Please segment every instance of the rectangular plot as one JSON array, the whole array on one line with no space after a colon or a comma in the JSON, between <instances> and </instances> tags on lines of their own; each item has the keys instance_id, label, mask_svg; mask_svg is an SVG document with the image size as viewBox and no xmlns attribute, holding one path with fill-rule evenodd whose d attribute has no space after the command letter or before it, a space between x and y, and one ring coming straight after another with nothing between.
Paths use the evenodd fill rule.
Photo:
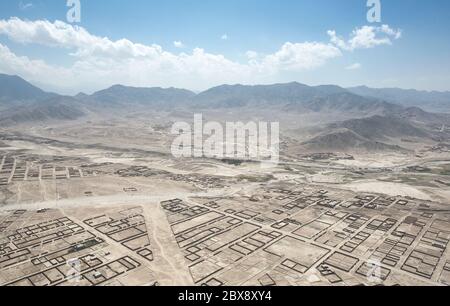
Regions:
<instances>
[{"instance_id":1,"label":"rectangular plot","mask_svg":"<svg viewBox=\"0 0 450 306\"><path fill-rule=\"evenodd\" d=\"M293 234L306 238L310 239L314 237L323 231L329 228L332 225L319 221L316 220L300 228L294 232L293 233Z\"/></svg>"},{"instance_id":2,"label":"rectangular plot","mask_svg":"<svg viewBox=\"0 0 450 306\"><path fill-rule=\"evenodd\" d=\"M212 241L217 241L212 244L208 246L208 249L213 252L218 250L224 246L232 242L236 241L249 234L261 228L250 223L244 223L228 231L215 236L209 239Z\"/></svg>"},{"instance_id":3,"label":"rectangular plot","mask_svg":"<svg viewBox=\"0 0 450 306\"><path fill-rule=\"evenodd\" d=\"M304 271L308 270L312 266L329 252L329 250L318 246L313 245L308 243L289 236L286 236L280 240L265 249L265 251L278 256L281 258L285 258L305 268Z\"/></svg>"},{"instance_id":4,"label":"rectangular plot","mask_svg":"<svg viewBox=\"0 0 450 306\"><path fill-rule=\"evenodd\" d=\"M142 234L143 232L135 228L131 228L115 233L109 236L112 239L118 242L123 241L138 235Z\"/></svg>"},{"instance_id":5,"label":"rectangular plot","mask_svg":"<svg viewBox=\"0 0 450 306\"><path fill-rule=\"evenodd\" d=\"M359 262L359 259L337 252L335 252L323 263L325 264L334 267L346 272L350 272L355 265Z\"/></svg>"},{"instance_id":6,"label":"rectangular plot","mask_svg":"<svg viewBox=\"0 0 450 306\"><path fill-rule=\"evenodd\" d=\"M172 230L175 235L176 235L194 227L203 225L210 222L223 216L223 215L216 212L209 212L209 213L195 217L195 218L179 223L172 226Z\"/></svg>"}]
</instances>

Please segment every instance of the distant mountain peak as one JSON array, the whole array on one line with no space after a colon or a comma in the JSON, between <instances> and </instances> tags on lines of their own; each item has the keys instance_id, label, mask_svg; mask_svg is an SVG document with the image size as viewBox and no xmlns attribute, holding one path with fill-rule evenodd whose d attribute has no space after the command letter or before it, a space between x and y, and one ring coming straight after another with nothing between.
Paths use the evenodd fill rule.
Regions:
<instances>
[{"instance_id":1,"label":"distant mountain peak","mask_svg":"<svg viewBox=\"0 0 450 306\"><path fill-rule=\"evenodd\" d=\"M0 74L0 101L3 101L5 103L13 103L19 101L23 102L28 101L35 101L43 99L48 98L56 94L48 93L33 85L26 81L22 78L16 75Z\"/></svg>"}]
</instances>

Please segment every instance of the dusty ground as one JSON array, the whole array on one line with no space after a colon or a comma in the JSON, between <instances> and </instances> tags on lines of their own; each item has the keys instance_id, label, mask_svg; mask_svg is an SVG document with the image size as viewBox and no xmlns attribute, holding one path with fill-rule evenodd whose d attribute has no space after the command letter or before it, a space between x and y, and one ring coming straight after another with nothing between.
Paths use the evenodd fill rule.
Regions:
<instances>
[{"instance_id":1,"label":"dusty ground","mask_svg":"<svg viewBox=\"0 0 450 306\"><path fill-rule=\"evenodd\" d=\"M413 285L450 284L450 260L447 246L450 238L450 154L443 152L422 152L420 156L412 154L359 155L315 160L283 154L279 166L264 170L258 163L246 162L235 165L219 160L191 159L175 160L168 151L172 137L167 131L168 120L161 118L157 128L150 128L142 121L85 122L53 127L35 127L26 133L21 130L1 131L0 169L0 284L77 285L221 285L287 285L372 284L366 275L372 259L380 262L381 282L389 285L398 284ZM73 284L67 277L67 261L73 258L82 258L81 281ZM55 229L45 225L56 221Z\"/></svg>"}]
</instances>

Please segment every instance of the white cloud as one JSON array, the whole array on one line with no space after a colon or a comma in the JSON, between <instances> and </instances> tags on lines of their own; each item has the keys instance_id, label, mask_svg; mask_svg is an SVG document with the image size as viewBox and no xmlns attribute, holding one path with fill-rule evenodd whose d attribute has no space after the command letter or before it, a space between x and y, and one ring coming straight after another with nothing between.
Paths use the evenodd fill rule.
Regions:
<instances>
[{"instance_id":1,"label":"white cloud","mask_svg":"<svg viewBox=\"0 0 450 306\"><path fill-rule=\"evenodd\" d=\"M276 82L285 71L297 72L319 68L334 58L342 56L342 49L332 37L331 42L323 43L319 42L285 43L277 50L270 54L263 54L250 50L246 54L248 61L241 63L231 60L220 54L211 54L200 48L196 48L192 52L176 54L166 51L160 45L146 45L133 42L127 39L113 40L91 34L84 28L59 21L51 22L46 20L28 21L15 18L0 21L0 35L4 35L16 42L24 44L36 44L64 50L72 57L72 65L62 67L49 64L44 61L16 55L6 46L0 44L0 72L18 74L27 79L38 83L44 82L66 93L97 90L117 83L135 86L146 86L181 87L199 90L225 83L240 83L251 84L263 82ZM397 35L398 32L391 32L388 26L377 31L390 36ZM183 45L181 41L175 41L174 46L179 47Z\"/></svg>"},{"instance_id":2,"label":"white cloud","mask_svg":"<svg viewBox=\"0 0 450 306\"><path fill-rule=\"evenodd\" d=\"M391 28L387 25L383 25L379 27L371 26L364 26L360 28L356 28L351 34L349 39L347 41L341 37L336 34L336 31L332 30L328 31L328 35L330 36L330 41L339 48L344 50L351 51L358 49L367 49L382 45L392 45L392 39L396 40L400 38L402 34L401 30L395 30Z\"/></svg>"},{"instance_id":3,"label":"white cloud","mask_svg":"<svg viewBox=\"0 0 450 306\"><path fill-rule=\"evenodd\" d=\"M48 64L43 61L34 61L28 58L17 56L4 46L0 70L7 73L18 74L31 81L40 81L44 79L50 84L56 84L64 90L73 86L72 92L83 91L91 91L118 83L137 86L172 86L196 89L202 89L224 83L244 82L250 78L252 68L248 65L234 62L219 54L210 54L199 48L194 49L191 54L183 53L177 55L164 50L160 45L144 45L124 39L113 41L105 37L99 37L91 34L84 28L67 24L60 21L50 22L45 20L31 21L26 21L16 18L12 18L8 20L0 20L0 34L8 36L11 40L24 44L37 44L45 46L66 49L74 59L73 65L65 69L59 69ZM45 77L37 76L40 69ZM35 62L40 64L34 66Z\"/></svg>"},{"instance_id":4,"label":"white cloud","mask_svg":"<svg viewBox=\"0 0 450 306\"><path fill-rule=\"evenodd\" d=\"M310 70L321 66L331 59L342 56L341 51L336 47L330 44L326 44L314 42L296 43L287 42L282 46L280 50L275 53L264 58L262 65L277 69L290 70Z\"/></svg>"},{"instance_id":5,"label":"white cloud","mask_svg":"<svg viewBox=\"0 0 450 306\"><path fill-rule=\"evenodd\" d=\"M229 38L227 34L223 34L221 37L221 40L228 40L228 38Z\"/></svg>"},{"instance_id":6,"label":"white cloud","mask_svg":"<svg viewBox=\"0 0 450 306\"><path fill-rule=\"evenodd\" d=\"M107 39L90 35L86 30L80 27L70 25L61 21L56 21L52 23L46 20L26 21L14 17L8 20L0 20L0 34L6 35L12 40L21 43L34 43L53 47L76 48L89 48L89 45L98 45L102 43L106 44L111 42Z\"/></svg>"},{"instance_id":7,"label":"white cloud","mask_svg":"<svg viewBox=\"0 0 450 306\"><path fill-rule=\"evenodd\" d=\"M380 31L392 37L394 37L394 39L398 39L401 38L402 34L402 31L400 30L395 30L391 28L387 25L382 25L381 28L379 28Z\"/></svg>"},{"instance_id":8,"label":"white cloud","mask_svg":"<svg viewBox=\"0 0 450 306\"><path fill-rule=\"evenodd\" d=\"M186 46L180 41L174 41L173 44L176 48L183 48Z\"/></svg>"},{"instance_id":9,"label":"white cloud","mask_svg":"<svg viewBox=\"0 0 450 306\"><path fill-rule=\"evenodd\" d=\"M348 70L357 70L361 68L363 66L359 63L355 63L353 64L352 64L346 67L345 69Z\"/></svg>"},{"instance_id":10,"label":"white cloud","mask_svg":"<svg viewBox=\"0 0 450 306\"><path fill-rule=\"evenodd\" d=\"M259 54L255 51L250 50L246 52L246 56L249 60L253 60L259 57Z\"/></svg>"},{"instance_id":11,"label":"white cloud","mask_svg":"<svg viewBox=\"0 0 450 306\"><path fill-rule=\"evenodd\" d=\"M50 82L50 84L44 84L50 88L68 92L72 91L79 85L77 81L74 77L73 71L65 68L52 66L41 60L33 60L25 56L18 56L11 51L7 46L0 44L0 72L8 74L14 74L26 77L28 80L33 81L37 84L42 84L43 79Z\"/></svg>"}]
</instances>

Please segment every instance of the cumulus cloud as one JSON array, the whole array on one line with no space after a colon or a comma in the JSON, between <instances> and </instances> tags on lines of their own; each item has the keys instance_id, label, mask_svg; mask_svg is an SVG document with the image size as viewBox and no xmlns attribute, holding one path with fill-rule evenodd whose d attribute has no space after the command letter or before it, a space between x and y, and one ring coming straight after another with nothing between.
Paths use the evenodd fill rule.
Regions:
<instances>
[{"instance_id":1,"label":"cumulus cloud","mask_svg":"<svg viewBox=\"0 0 450 306\"><path fill-rule=\"evenodd\" d=\"M221 37L221 40L228 40L228 35L227 34L223 34Z\"/></svg>"},{"instance_id":2,"label":"cumulus cloud","mask_svg":"<svg viewBox=\"0 0 450 306\"><path fill-rule=\"evenodd\" d=\"M58 47L77 50L72 55L80 57L93 56L130 57L141 57L156 56L162 51L160 46L154 45L150 46L134 43L126 39L121 39L116 41L112 41L105 37L99 37L91 34L85 29L75 25L71 25L61 21L56 21L52 23L46 20L28 21L22 20L18 18L12 18L8 20L0 20L0 34L4 34L14 41L26 44L33 43L51 47Z\"/></svg>"},{"instance_id":3,"label":"cumulus cloud","mask_svg":"<svg viewBox=\"0 0 450 306\"><path fill-rule=\"evenodd\" d=\"M329 42L305 42L299 43L287 42L272 53L266 54L250 51L246 52L247 62L242 63L231 60L220 54L209 53L200 47L187 52L176 54L164 50L162 46L136 43L126 39L113 40L91 34L85 28L60 21L50 22L46 20L27 21L15 17L8 20L0 20L0 35L6 35L10 40L23 44L36 44L64 50L72 57L72 65L63 67L54 66L44 61L16 55L6 46L0 44L0 72L18 74L31 81L45 80L49 84L55 84L67 93L97 90L116 83L135 86L174 86L199 90L225 83L252 83L277 81L280 74L286 71L294 72L315 69L324 65L332 59L343 56L342 50L352 45L357 46L363 44L360 40L354 43L346 42L340 47L336 32ZM374 32L396 38L400 33L387 27L381 27ZM181 41L174 41L174 47L184 46ZM354 40L362 35L355 32L352 38Z\"/></svg>"},{"instance_id":4,"label":"cumulus cloud","mask_svg":"<svg viewBox=\"0 0 450 306\"><path fill-rule=\"evenodd\" d=\"M265 57L262 64L269 67L286 70L310 70L321 66L331 59L342 56L341 51L336 47L330 44L319 43L315 42L295 43L287 42L282 46L280 50L273 54Z\"/></svg>"},{"instance_id":5,"label":"cumulus cloud","mask_svg":"<svg viewBox=\"0 0 450 306\"><path fill-rule=\"evenodd\" d=\"M173 43L176 48L183 48L186 46L180 41L174 41Z\"/></svg>"},{"instance_id":6,"label":"cumulus cloud","mask_svg":"<svg viewBox=\"0 0 450 306\"><path fill-rule=\"evenodd\" d=\"M331 43L343 50L352 51L358 49L367 49L382 45L391 45L393 40L401 39L402 31L400 30L396 30L391 28L387 25L383 25L379 27L373 26L364 26L360 28L356 28L351 34L349 39L347 40L337 35L336 31L332 30L328 31L330 38Z\"/></svg>"}]
</instances>

